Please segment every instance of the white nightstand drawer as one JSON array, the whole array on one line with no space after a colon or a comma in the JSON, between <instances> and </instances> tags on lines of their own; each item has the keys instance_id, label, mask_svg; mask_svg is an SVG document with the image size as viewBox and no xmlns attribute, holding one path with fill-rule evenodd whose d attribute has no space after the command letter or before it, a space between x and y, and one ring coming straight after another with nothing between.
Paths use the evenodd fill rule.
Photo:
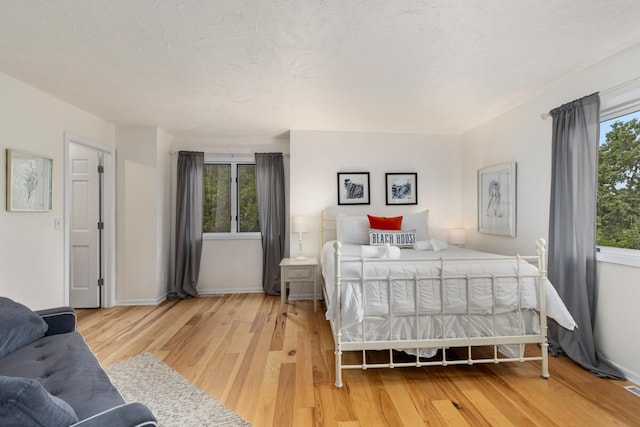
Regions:
<instances>
[{"instance_id":1,"label":"white nightstand drawer","mask_svg":"<svg viewBox=\"0 0 640 427\"><path fill-rule=\"evenodd\" d=\"M290 267L286 269L286 278L285 280L289 281L293 281L303 279L309 280L313 279L314 268L308 267Z\"/></svg>"}]
</instances>

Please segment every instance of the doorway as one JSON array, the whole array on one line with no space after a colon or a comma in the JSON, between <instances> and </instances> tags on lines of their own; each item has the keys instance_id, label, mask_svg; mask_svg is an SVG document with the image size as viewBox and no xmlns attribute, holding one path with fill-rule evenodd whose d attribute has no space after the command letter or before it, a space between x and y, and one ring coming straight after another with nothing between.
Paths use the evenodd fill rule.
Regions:
<instances>
[{"instance_id":1,"label":"doorway","mask_svg":"<svg viewBox=\"0 0 640 427\"><path fill-rule=\"evenodd\" d=\"M71 306L77 308L88 308L109 307L115 305L115 212L113 150L84 138L65 132L65 213L64 217L65 229L65 300Z\"/></svg>"}]
</instances>

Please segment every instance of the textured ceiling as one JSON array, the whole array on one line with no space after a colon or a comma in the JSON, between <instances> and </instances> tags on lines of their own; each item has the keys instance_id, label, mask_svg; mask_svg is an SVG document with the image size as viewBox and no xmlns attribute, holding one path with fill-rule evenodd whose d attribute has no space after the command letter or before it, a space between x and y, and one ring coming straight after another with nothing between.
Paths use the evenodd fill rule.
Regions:
<instances>
[{"instance_id":1,"label":"textured ceiling","mask_svg":"<svg viewBox=\"0 0 640 427\"><path fill-rule=\"evenodd\" d=\"M216 1L208 0L0 0L0 71L113 122L157 126L176 134L224 136L276 136L293 129L461 133L517 104L557 80L640 41L640 2L632 0L573 0L539 1L489 0L425 0L421 1L367 0L337 1L305 0Z\"/></svg>"}]
</instances>

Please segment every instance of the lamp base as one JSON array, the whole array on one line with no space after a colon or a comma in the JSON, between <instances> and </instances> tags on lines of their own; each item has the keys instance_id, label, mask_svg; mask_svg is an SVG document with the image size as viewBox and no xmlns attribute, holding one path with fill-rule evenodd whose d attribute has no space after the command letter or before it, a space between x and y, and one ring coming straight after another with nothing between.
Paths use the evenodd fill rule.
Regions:
<instances>
[{"instance_id":1,"label":"lamp base","mask_svg":"<svg viewBox=\"0 0 640 427\"><path fill-rule=\"evenodd\" d=\"M300 255L295 258L295 259L299 261L302 261L308 259L304 256Z\"/></svg>"}]
</instances>

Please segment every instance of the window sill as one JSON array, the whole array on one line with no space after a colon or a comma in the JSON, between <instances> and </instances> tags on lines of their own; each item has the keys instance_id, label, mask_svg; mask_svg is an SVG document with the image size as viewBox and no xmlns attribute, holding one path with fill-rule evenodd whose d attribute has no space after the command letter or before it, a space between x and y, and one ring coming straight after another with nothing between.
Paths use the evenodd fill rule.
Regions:
<instances>
[{"instance_id":1,"label":"window sill","mask_svg":"<svg viewBox=\"0 0 640 427\"><path fill-rule=\"evenodd\" d=\"M251 233L203 233L203 240L261 240L261 234L253 232Z\"/></svg>"},{"instance_id":2,"label":"window sill","mask_svg":"<svg viewBox=\"0 0 640 427\"><path fill-rule=\"evenodd\" d=\"M602 262L624 265L635 267L640 267L640 250L626 249L621 248L598 246L596 256L597 261Z\"/></svg>"}]
</instances>

